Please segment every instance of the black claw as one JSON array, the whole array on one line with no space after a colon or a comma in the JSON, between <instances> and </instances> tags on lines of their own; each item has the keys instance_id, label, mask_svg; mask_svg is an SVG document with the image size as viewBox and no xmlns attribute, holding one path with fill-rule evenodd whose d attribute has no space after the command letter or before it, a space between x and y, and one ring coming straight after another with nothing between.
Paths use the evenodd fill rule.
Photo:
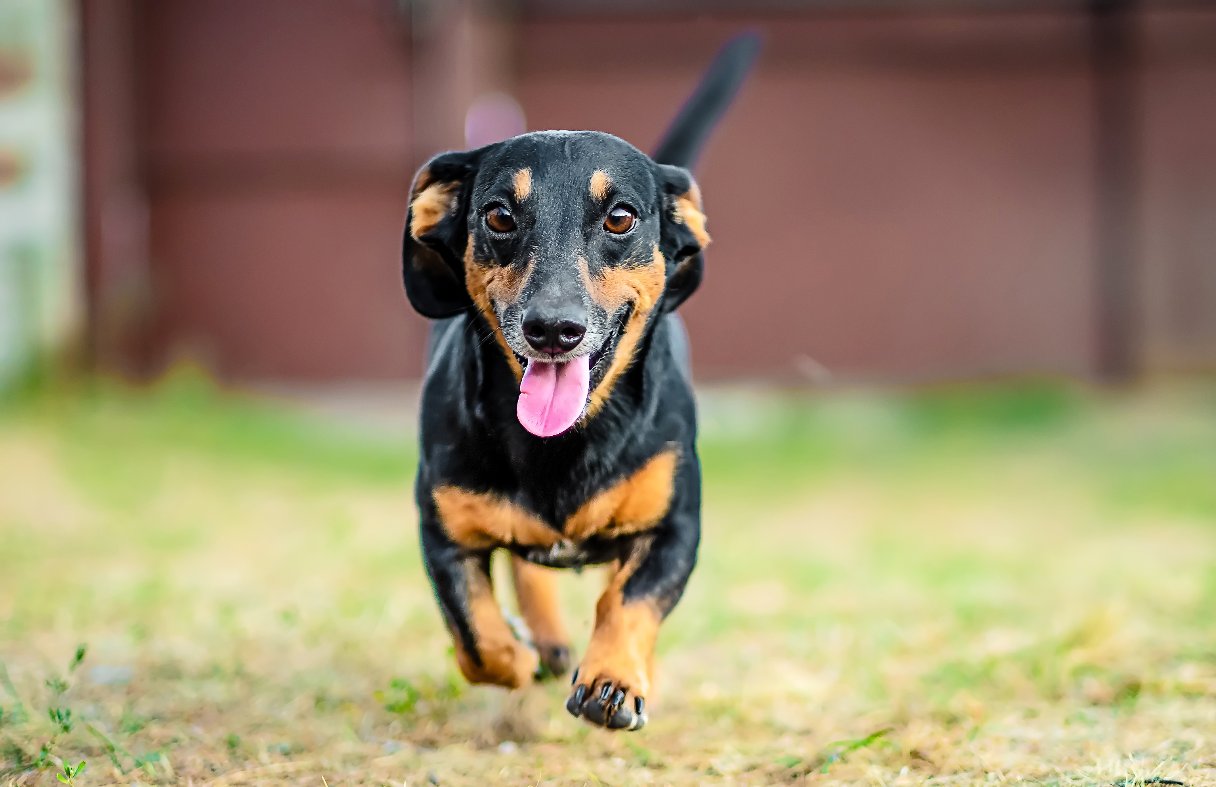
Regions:
<instances>
[{"instance_id":1,"label":"black claw","mask_svg":"<svg viewBox=\"0 0 1216 787\"><path fill-rule=\"evenodd\" d=\"M619 709L620 709L624 702L627 694L622 690L618 689L612 697L611 702L611 707L614 712Z\"/></svg>"},{"instance_id":2,"label":"black claw","mask_svg":"<svg viewBox=\"0 0 1216 787\"><path fill-rule=\"evenodd\" d=\"M605 706L601 703L594 700L588 700L583 709L583 719L598 726L608 726L608 715L605 711Z\"/></svg>"},{"instance_id":3,"label":"black claw","mask_svg":"<svg viewBox=\"0 0 1216 787\"><path fill-rule=\"evenodd\" d=\"M576 668L573 673L571 681L571 685L577 684L579 674L579 670Z\"/></svg>"},{"instance_id":4,"label":"black claw","mask_svg":"<svg viewBox=\"0 0 1216 787\"><path fill-rule=\"evenodd\" d=\"M617 709L611 717L607 726L611 729L629 729L633 724L634 716L630 710L624 707Z\"/></svg>"},{"instance_id":5,"label":"black claw","mask_svg":"<svg viewBox=\"0 0 1216 787\"><path fill-rule=\"evenodd\" d=\"M606 703L608 700L612 693L612 682L606 682L603 686L600 693L599 699L601 703Z\"/></svg>"},{"instance_id":6,"label":"black claw","mask_svg":"<svg viewBox=\"0 0 1216 787\"><path fill-rule=\"evenodd\" d=\"M583 702L587 693L587 686L579 685L569 698L566 704L566 708L570 714L577 718L581 715Z\"/></svg>"},{"instance_id":7,"label":"black claw","mask_svg":"<svg viewBox=\"0 0 1216 787\"><path fill-rule=\"evenodd\" d=\"M645 713L645 705L644 700L641 696L635 697L635 713L640 717L644 717Z\"/></svg>"}]
</instances>

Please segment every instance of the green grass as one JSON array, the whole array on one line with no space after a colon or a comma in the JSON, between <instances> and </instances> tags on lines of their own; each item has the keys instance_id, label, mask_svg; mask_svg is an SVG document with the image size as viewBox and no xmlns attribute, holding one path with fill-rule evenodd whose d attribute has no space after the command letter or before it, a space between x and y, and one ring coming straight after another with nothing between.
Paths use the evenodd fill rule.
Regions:
<instances>
[{"instance_id":1,"label":"green grass","mask_svg":"<svg viewBox=\"0 0 1216 787\"><path fill-rule=\"evenodd\" d=\"M823 395L722 393L704 398L705 531L701 559L688 593L661 633L659 695L646 731L617 737L581 726L562 711L563 686L547 685L514 695L462 683L418 560L410 486L415 453L410 440L314 420L276 402L226 394L187 374L143 391L106 383L25 395L0 411L0 783L327 783L692 784L715 782L1138 784L1157 778L1216 784L1216 387L1194 384L1112 395L1053 385ZM600 572L563 578L578 649L589 626Z\"/></svg>"}]
</instances>

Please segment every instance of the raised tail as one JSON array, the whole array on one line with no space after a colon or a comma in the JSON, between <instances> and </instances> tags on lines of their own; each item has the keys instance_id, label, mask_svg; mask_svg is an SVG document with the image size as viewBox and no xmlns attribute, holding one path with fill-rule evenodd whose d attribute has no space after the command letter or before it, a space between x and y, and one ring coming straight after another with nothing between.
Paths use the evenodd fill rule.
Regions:
<instances>
[{"instance_id":1,"label":"raised tail","mask_svg":"<svg viewBox=\"0 0 1216 787\"><path fill-rule=\"evenodd\" d=\"M659 163L692 168L710 133L733 99L754 62L760 48L759 33L747 32L734 37L724 45L708 68L700 83L685 103L653 153L652 158Z\"/></svg>"}]
</instances>

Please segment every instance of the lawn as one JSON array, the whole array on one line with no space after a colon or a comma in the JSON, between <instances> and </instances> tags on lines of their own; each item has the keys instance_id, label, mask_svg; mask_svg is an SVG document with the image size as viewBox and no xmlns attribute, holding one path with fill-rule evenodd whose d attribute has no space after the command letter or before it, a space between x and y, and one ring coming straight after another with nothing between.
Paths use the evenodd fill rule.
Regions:
<instances>
[{"instance_id":1,"label":"lawn","mask_svg":"<svg viewBox=\"0 0 1216 787\"><path fill-rule=\"evenodd\" d=\"M1189 382L1114 394L1048 385L877 393L714 393L704 405L705 522L701 561L685 599L662 630L659 683L648 728L630 736L589 729L564 713L565 686L548 684L517 695L463 684L420 566L410 492L413 458L410 438L313 417L275 402L225 394L199 379L180 377L143 392L105 384L19 397L0 411L0 784L204 783L227 784L674 784L855 783L1216 784L1216 386ZM577 646L585 639L601 572L565 577ZM70 780L62 769L84 761L84 772Z\"/></svg>"}]
</instances>

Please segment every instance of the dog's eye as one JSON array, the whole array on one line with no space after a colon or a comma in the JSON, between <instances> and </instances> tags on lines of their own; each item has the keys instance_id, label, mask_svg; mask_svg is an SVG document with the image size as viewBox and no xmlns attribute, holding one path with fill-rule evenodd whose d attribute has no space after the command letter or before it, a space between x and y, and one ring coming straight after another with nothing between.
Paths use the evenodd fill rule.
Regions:
<instances>
[{"instance_id":1,"label":"dog's eye","mask_svg":"<svg viewBox=\"0 0 1216 787\"><path fill-rule=\"evenodd\" d=\"M495 232L503 234L513 232L516 228L516 223L509 209L502 205L498 204L491 207L486 213L485 218L485 222L489 229Z\"/></svg>"},{"instance_id":2,"label":"dog's eye","mask_svg":"<svg viewBox=\"0 0 1216 787\"><path fill-rule=\"evenodd\" d=\"M636 213L626 205L617 205L610 210L604 221L604 228L607 232L618 235L627 233L634 227L637 217Z\"/></svg>"}]
</instances>

